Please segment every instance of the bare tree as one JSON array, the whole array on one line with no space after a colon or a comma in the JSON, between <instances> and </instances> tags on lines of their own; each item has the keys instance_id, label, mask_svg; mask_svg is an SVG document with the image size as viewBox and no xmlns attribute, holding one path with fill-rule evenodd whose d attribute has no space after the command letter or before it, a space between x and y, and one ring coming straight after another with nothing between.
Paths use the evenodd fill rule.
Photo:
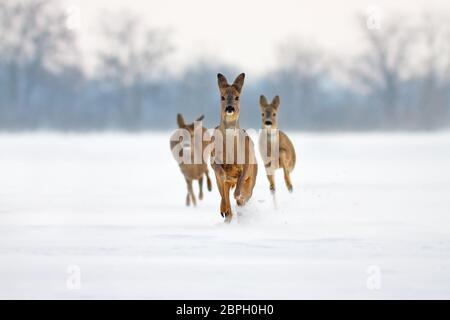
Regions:
<instances>
[{"instance_id":1,"label":"bare tree","mask_svg":"<svg viewBox=\"0 0 450 320\"><path fill-rule=\"evenodd\" d=\"M450 69L450 45L448 41L450 34L450 25L447 17L437 14L426 13L423 17L420 27L421 44L425 54L423 61L422 73L420 77L421 98L419 100L421 113L419 113L420 119L420 125L427 129L434 129L439 125L445 115L444 106L449 103L446 100L446 93L449 89L450 85L449 79Z\"/></svg>"},{"instance_id":2,"label":"bare tree","mask_svg":"<svg viewBox=\"0 0 450 320\"><path fill-rule=\"evenodd\" d=\"M60 71L70 64L76 62L76 54L75 35L65 27L66 15L57 2L50 0L20 0L18 1L0 3L0 48L0 55L7 68L7 81L10 104L22 111L26 110L37 86L42 83L42 74L46 72L56 72Z\"/></svg>"},{"instance_id":3,"label":"bare tree","mask_svg":"<svg viewBox=\"0 0 450 320\"><path fill-rule=\"evenodd\" d=\"M384 121L389 125L395 125L399 120L400 98L402 82L410 70L411 49L414 38L414 29L408 26L398 17L393 17L390 19L384 19L380 29L369 29L366 24L365 18L360 20L360 24L367 43L367 49L363 55L359 57L358 61L352 71L356 81L367 89L376 100L376 104L380 105L383 115Z\"/></svg>"},{"instance_id":4,"label":"bare tree","mask_svg":"<svg viewBox=\"0 0 450 320\"><path fill-rule=\"evenodd\" d=\"M114 21L114 23L105 23L103 30L103 34L106 41L106 48L99 53L100 65L100 73L118 92L119 107L121 111L121 117L127 126L133 126L138 124L143 114L143 105L144 97L151 79L155 77L163 65L163 61L166 55L170 52L171 48L167 40L167 34L159 30L145 28L141 23L139 19L130 14L121 14L119 19Z\"/></svg>"},{"instance_id":5,"label":"bare tree","mask_svg":"<svg viewBox=\"0 0 450 320\"><path fill-rule=\"evenodd\" d=\"M319 99L321 88L321 82L322 78L326 72L326 65L325 58L321 50L309 42L296 39L290 39L278 47L278 53L280 64L279 68L271 78L274 78L280 94L283 96L283 105L288 105L290 108L289 114L297 119L298 122L306 125L311 122L311 119L314 115L319 104Z\"/></svg>"}]
</instances>

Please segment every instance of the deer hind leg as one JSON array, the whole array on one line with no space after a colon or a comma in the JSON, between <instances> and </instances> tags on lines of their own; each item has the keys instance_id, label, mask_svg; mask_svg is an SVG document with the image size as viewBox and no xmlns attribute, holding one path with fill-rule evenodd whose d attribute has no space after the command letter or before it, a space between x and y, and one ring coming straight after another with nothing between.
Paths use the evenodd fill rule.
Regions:
<instances>
[{"instance_id":1,"label":"deer hind leg","mask_svg":"<svg viewBox=\"0 0 450 320\"><path fill-rule=\"evenodd\" d=\"M281 151L280 154L280 162L283 169L285 182L288 190L291 192L293 191L292 183L291 183L289 167L288 168L289 163L287 155L285 151Z\"/></svg>"},{"instance_id":2,"label":"deer hind leg","mask_svg":"<svg viewBox=\"0 0 450 320\"><path fill-rule=\"evenodd\" d=\"M290 178L290 174L287 168L285 167L283 167L284 172L284 176L285 182L289 192L293 192L293 188Z\"/></svg>"},{"instance_id":3,"label":"deer hind leg","mask_svg":"<svg viewBox=\"0 0 450 320\"><path fill-rule=\"evenodd\" d=\"M203 176L198 179L199 189L199 200L202 200L203 198Z\"/></svg>"},{"instance_id":4,"label":"deer hind leg","mask_svg":"<svg viewBox=\"0 0 450 320\"><path fill-rule=\"evenodd\" d=\"M189 197L195 207L196 205L196 199L193 190L192 184L192 180L188 179L186 179L188 191L186 202L186 203L189 207L190 204Z\"/></svg>"}]
</instances>

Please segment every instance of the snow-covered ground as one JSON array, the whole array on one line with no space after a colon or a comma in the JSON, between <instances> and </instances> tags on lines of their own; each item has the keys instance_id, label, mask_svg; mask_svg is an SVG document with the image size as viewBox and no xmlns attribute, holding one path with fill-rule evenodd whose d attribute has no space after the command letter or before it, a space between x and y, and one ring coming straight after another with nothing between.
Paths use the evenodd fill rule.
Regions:
<instances>
[{"instance_id":1,"label":"snow-covered ground","mask_svg":"<svg viewBox=\"0 0 450 320\"><path fill-rule=\"evenodd\" d=\"M353 298L450 298L450 133L428 134L345 134L331 135L291 134L298 154L298 164L293 174L294 194L288 194L280 172L277 176L278 210L274 210L265 175L261 166L253 198L238 220L225 226L219 213L219 196L213 178L213 189L196 208L185 208L185 182L169 150L168 133L152 134L128 134L71 135L41 134L0 134L0 298L173 298L250 299Z\"/></svg>"}]
</instances>

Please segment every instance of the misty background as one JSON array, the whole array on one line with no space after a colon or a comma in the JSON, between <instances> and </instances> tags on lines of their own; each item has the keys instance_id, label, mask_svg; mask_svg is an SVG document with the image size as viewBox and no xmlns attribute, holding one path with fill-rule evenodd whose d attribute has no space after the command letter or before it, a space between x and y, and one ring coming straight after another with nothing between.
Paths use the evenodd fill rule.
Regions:
<instances>
[{"instance_id":1,"label":"misty background","mask_svg":"<svg viewBox=\"0 0 450 320\"><path fill-rule=\"evenodd\" d=\"M381 20L376 8L365 13L355 12L352 17L359 36L358 41L360 50L347 49L355 53L344 57L309 40L286 33L277 44L272 45L277 63L260 72L249 72L240 65L224 62L213 55L189 56L180 72L173 72L173 55L184 55L175 44L173 32L163 27L149 26L142 17L134 13L132 9L103 15L99 11L95 26L98 43L89 53L92 64L87 69L85 47L80 45L79 18L77 7L67 7L64 2L49 0L0 0L0 131L54 130L69 131L116 130L132 131L169 129L174 127L177 112L183 113L188 122L204 113L206 126L213 127L219 123L219 95L216 76L217 72L225 73L230 83L239 72L247 72L241 104L241 126L260 128L259 94L264 94L270 99L276 94L281 95L280 127L295 130L331 131L368 130L438 130L450 127L450 14L440 11L424 11L413 16L402 16L401 12L384 15ZM230 50L241 51L239 38L236 43L229 43ZM216 34L216 41L221 42L221 34ZM219 20L221 14L219 9L216 13Z\"/></svg>"}]
</instances>

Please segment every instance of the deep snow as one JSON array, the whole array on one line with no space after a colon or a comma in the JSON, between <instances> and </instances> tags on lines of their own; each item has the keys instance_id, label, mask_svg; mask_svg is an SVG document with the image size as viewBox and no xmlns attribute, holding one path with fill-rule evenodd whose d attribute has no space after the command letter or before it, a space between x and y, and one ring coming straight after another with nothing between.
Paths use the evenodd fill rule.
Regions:
<instances>
[{"instance_id":1,"label":"deep snow","mask_svg":"<svg viewBox=\"0 0 450 320\"><path fill-rule=\"evenodd\" d=\"M261 165L253 198L237 222L225 226L219 213L219 198L212 169L213 189L195 209L184 206L186 190L184 180L169 150L169 133L147 134L106 134L66 135L42 134L0 134L0 298L234 298L269 299L288 298L450 298L450 134L338 134L334 135L290 134L298 153L298 164L292 176L295 193L289 194L284 186L281 171L277 176L278 210L274 210L266 179ZM81 270L81 289L71 290L67 285L71 265ZM369 285L374 275L370 270L380 270L376 287Z\"/></svg>"}]
</instances>

